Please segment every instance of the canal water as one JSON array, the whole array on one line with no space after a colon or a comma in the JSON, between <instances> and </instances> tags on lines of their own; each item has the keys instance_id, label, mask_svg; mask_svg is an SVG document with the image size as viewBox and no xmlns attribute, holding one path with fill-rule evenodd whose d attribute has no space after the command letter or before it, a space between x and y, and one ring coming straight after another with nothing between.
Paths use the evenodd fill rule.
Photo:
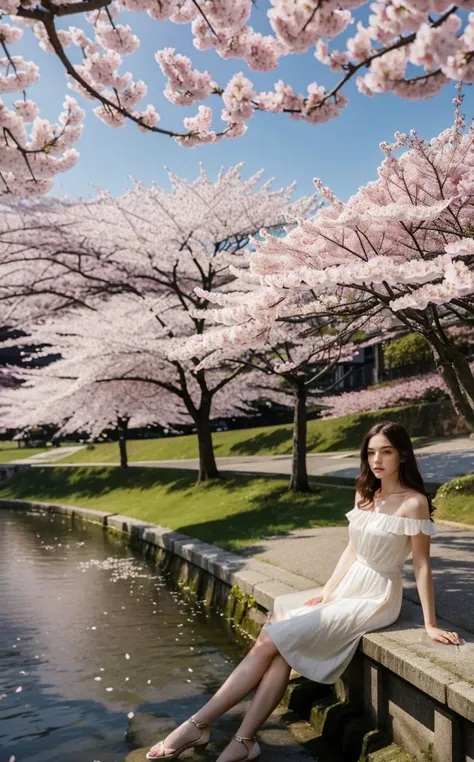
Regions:
<instances>
[{"instance_id":1,"label":"canal water","mask_svg":"<svg viewBox=\"0 0 474 762\"><path fill-rule=\"evenodd\" d=\"M17 762L123 762L129 751L126 735L134 715L144 712L183 721L213 694L249 648L232 640L217 615L207 616L199 603L186 602L181 592L157 568L123 545L120 539L96 526L45 513L19 512L0 509L0 760L7 762L13 755Z\"/></svg>"}]
</instances>

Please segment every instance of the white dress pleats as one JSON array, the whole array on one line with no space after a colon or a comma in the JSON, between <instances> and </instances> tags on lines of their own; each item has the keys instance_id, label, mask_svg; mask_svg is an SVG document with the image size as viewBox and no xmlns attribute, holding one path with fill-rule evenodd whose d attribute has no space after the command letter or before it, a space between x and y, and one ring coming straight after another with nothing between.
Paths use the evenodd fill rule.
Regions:
<instances>
[{"instance_id":1,"label":"white dress pleats","mask_svg":"<svg viewBox=\"0 0 474 762\"><path fill-rule=\"evenodd\" d=\"M400 613L403 593L402 568L411 551L410 537L421 532L433 536L437 531L431 519L415 519L355 507L345 514L349 521L349 535L357 556L334 590L329 601L311 606L303 606L305 601L322 593L322 586L277 597L274 603L274 615L272 623L264 625L265 630L289 665L300 674L319 683L332 684L339 678L351 660L364 633L386 627L395 622Z\"/></svg>"}]
</instances>

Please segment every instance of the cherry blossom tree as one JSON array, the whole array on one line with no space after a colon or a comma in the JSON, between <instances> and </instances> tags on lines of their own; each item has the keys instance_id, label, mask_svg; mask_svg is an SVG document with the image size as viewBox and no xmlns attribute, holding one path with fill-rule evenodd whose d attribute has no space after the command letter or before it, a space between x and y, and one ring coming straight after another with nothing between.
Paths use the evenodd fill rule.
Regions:
<instances>
[{"instance_id":1,"label":"cherry blossom tree","mask_svg":"<svg viewBox=\"0 0 474 762\"><path fill-rule=\"evenodd\" d=\"M68 434L87 434L92 442L96 440L104 433L117 432L118 437L121 467L126 468L128 464L127 447L127 432L130 427L141 427L151 424L160 425L169 429L180 419L170 395L164 395L156 385L119 380L106 384L94 381L84 382L79 373L84 369L67 360L62 359L45 368L19 371L21 385L3 394L0 409L0 423L4 429L13 429L19 432L25 432L39 426L52 426L56 427L55 438Z\"/></svg>"},{"instance_id":2,"label":"cherry blossom tree","mask_svg":"<svg viewBox=\"0 0 474 762\"><path fill-rule=\"evenodd\" d=\"M213 319L226 325L226 330L216 334L215 347L229 341L246 341L277 321L315 317L341 320L361 314L390 328L397 321L426 338L455 409L470 431L474 431L474 377L467 358L449 339L445 324L469 322L474 317L474 245L472 224L474 209L474 125L465 132L465 121L460 111L462 100L461 95L455 99L456 108L454 125L429 142L421 139L413 130L410 135L395 133L395 143L381 145L385 158L378 170L379 177L362 188L344 204L319 181L315 183L329 204L310 218L302 220L282 237L263 232L261 240L253 239L255 250L249 258L249 272L240 278L246 291L229 295L221 308L213 311ZM253 282L253 291L247 291L249 282ZM401 155L395 156L397 149L405 149Z\"/></svg>"},{"instance_id":3,"label":"cherry blossom tree","mask_svg":"<svg viewBox=\"0 0 474 762\"><path fill-rule=\"evenodd\" d=\"M321 390L318 384L337 363L353 359L356 350L352 347L343 347L339 335L337 341L326 337L320 328L318 334L302 340L300 331L290 324L280 324L272 327L267 340L267 346L253 349L248 359L240 361L243 365L261 372L267 377L272 376L281 382L273 394L277 391L285 399L290 398L294 407L293 427L292 464L290 490L294 492L311 492L307 471L307 405L312 400L316 401L321 394Z\"/></svg>"},{"instance_id":4,"label":"cherry blossom tree","mask_svg":"<svg viewBox=\"0 0 474 762\"><path fill-rule=\"evenodd\" d=\"M87 306L87 296L83 283L88 274L86 261L76 262L81 271L80 277L62 261L61 257L81 256L73 234L75 220L68 211L68 202L63 200L60 208L54 198L31 201L27 203L5 202L0 208L0 324L2 328L21 328L30 321L37 320L49 314L71 306ZM103 292L107 293L108 284L103 280Z\"/></svg>"},{"instance_id":5,"label":"cherry blossom tree","mask_svg":"<svg viewBox=\"0 0 474 762\"><path fill-rule=\"evenodd\" d=\"M23 253L21 233L15 239L15 253L8 255L9 271L16 267L14 283L8 293L10 301L32 299L36 309L45 302L45 286L55 288L53 303L55 311L75 305L97 310L97 302L119 293L134 296L147 321L152 308L159 331L154 338L161 364L167 352L166 342L206 332L207 326L205 315L194 316L193 309L206 309L209 300L195 295L196 286L208 292L231 293L235 277L229 270L230 262L238 264L251 236L263 227L276 230L313 210L316 204L315 196L292 201L293 186L277 191L270 190L271 180L259 186L261 171L244 181L240 176L242 165L237 165L211 182L203 169L196 181L188 182L171 174L172 189L168 192L157 186L148 189L139 184L119 198L104 191L91 201L58 201L46 207L42 202L35 223L44 219L48 244L44 250L40 234L34 244L29 230ZM168 373L161 370L154 375L154 383L160 382L166 390L178 396L196 426L200 453L200 480L219 476L212 447L211 412L218 394L234 410L233 399L242 399L230 387L227 395L223 389L240 375L239 386L246 389L244 369L225 367L195 370L200 361L196 358L184 366L175 360ZM148 381L148 367L127 369L127 379ZM39 277L35 281L36 254L39 259Z\"/></svg>"},{"instance_id":6,"label":"cherry blossom tree","mask_svg":"<svg viewBox=\"0 0 474 762\"><path fill-rule=\"evenodd\" d=\"M63 311L36 324L30 322L28 334L4 340L1 347L24 346L25 363L21 366L8 368L16 382L15 386L2 395L0 418L3 428L26 430L42 425L53 425L57 428L56 436L74 433L88 434L93 441L106 431L114 430L118 433L121 466L126 467L128 463L126 446L128 428L156 424L170 429L187 418L185 408L179 405L177 398L158 385L144 381L138 382L123 378L125 363L147 365L150 373L163 371L149 345L160 336L155 329L153 315L138 314L136 301L132 296L124 299L116 296L116 301L98 303L97 309ZM44 366L40 364L42 358L51 356L52 351L61 358ZM118 376L107 383L101 383L101 379L111 375Z\"/></svg>"},{"instance_id":7,"label":"cherry blossom tree","mask_svg":"<svg viewBox=\"0 0 474 762\"><path fill-rule=\"evenodd\" d=\"M191 317L192 308L206 307L207 301L196 296L194 289L197 285L206 290L230 291L235 278L229 271L229 262L237 263L251 236L261 228L277 229L316 208L315 196L292 201L293 186L277 191L271 190L271 180L260 185L261 171L244 181L240 176L242 165L236 165L212 182L203 170L195 181L189 183L170 173L171 192L155 186L148 190L138 183L119 199L104 191L91 201L51 200L13 208L0 241L0 299L6 323L25 326L43 315L73 306L97 309L95 302L118 293L134 294L148 315L147 298L169 297L165 310L155 317L166 340L206 331L206 319ZM243 370L215 369L212 377L204 370L195 371L174 363L180 380L176 388L196 426L200 450L200 479L218 476L212 447L211 412L214 397Z\"/></svg>"},{"instance_id":8,"label":"cherry blossom tree","mask_svg":"<svg viewBox=\"0 0 474 762\"><path fill-rule=\"evenodd\" d=\"M169 172L171 192L154 185L149 190L135 180L134 188L117 199L104 190L90 201L50 198L32 202L3 204L0 216L0 325L22 326L24 322L72 306L87 306L90 299L132 289L139 293L164 289L172 292L175 288L173 278L185 278L187 288L192 284L214 285L217 276L220 284L234 279L227 271L228 262L237 262L237 255L248 245L250 236L261 228L278 229L316 208L315 196L291 200L295 185L276 191L271 189L272 179L260 185L263 170L244 180L240 177L243 164L238 164L211 181L202 167L197 179L190 182ZM137 282L130 284L129 274L137 269Z\"/></svg>"},{"instance_id":9,"label":"cherry blossom tree","mask_svg":"<svg viewBox=\"0 0 474 762\"><path fill-rule=\"evenodd\" d=\"M437 373L428 373L421 376L408 378L402 378L396 381L366 388L358 391L346 392L339 394L321 396L319 402L327 408L321 412L323 418L337 418L348 415L364 412L368 410L378 410L420 402L427 399L427 394L442 391L447 392L447 388Z\"/></svg>"},{"instance_id":10,"label":"cherry blossom tree","mask_svg":"<svg viewBox=\"0 0 474 762\"><path fill-rule=\"evenodd\" d=\"M325 332L325 324L317 325L315 320L312 337L302 337L301 326L288 323L276 323L250 339L247 335L242 343L217 340L219 349L213 349L213 344L222 329L195 336L177 343L171 357L180 361L188 361L193 357L205 355L197 368L216 367L220 362L257 371L256 383L269 399L290 404L294 407L292 462L290 490L294 492L310 492L307 471L307 404L312 399L316 399L323 394L318 384L337 363L351 360L358 349L353 344L347 345L351 336L359 327L347 326L335 336ZM223 297L218 293L211 298L220 301ZM199 316L199 309L194 313Z\"/></svg>"},{"instance_id":11,"label":"cherry blossom tree","mask_svg":"<svg viewBox=\"0 0 474 762\"><path fill-rule=\"evenodd\" d=\"M63 3L46 0L40 4L22 0L1 0L0 10L9 21L1 24L2 47L0 92L20 95L8 105L2 102L1 117L0 187L3 193L23 197L45 194L50 189L55 175L70 168L78 158L73 146L82 133L84 112L73 97L67 95L57 125L39 117L39 107L28 95L40 77L38 64L14 53L24 30L42 50L55 56L66 75L69 87L86 99L97 104L94 113L105 124L118 128L131 121L142 131L170 137L183 146L190 147L242 136L256 111L287 114L290 118L318 124L338 116L349 102L342 90L348 81L355 78L359 92L368 96L389 92L408 99L430 98L452 80L474 82L474 24L473 3L466 0L455 5L446 0L410 0L403 5L381 0L371 4L367 20L365 0L329 0L324 4L311 0L305 4L292 4L285 0L272 0L267 13L268 35L254 29L257 11L249 0L212 2L191 0L91 0ZM155 104L146 103L147 85L122 68L123 56L132 56L141 43L127 19L127 11L146 13L155 21L191 25L194 47L199 51L213 50L223 59L235 58L252 72L275 72L282 57L314 51L316 60L338 75L332 85L310 82L305 93L295 92L290 84L278 79L270 91L259 91L250 77L238 69L227 83L214 80L209 72L194 68L191 59L168 47L157 51L155 59L166 79L165 97L176 106L198 106L196 115L184 117L184 130L176 130L162 124ZM212 96L222 102L222 128L213 128L213 112L210 106L201 104ZM356 30L347 32L357 18ZM355 18L350 11L362 8Z\"/></svg>"},{"instance_id":12,"label":"cherry blossom tree","mask_svg":"<svg viewBox=\"0 0 474 762\"><path fill-rule=\"evenodd\" d=\"M261 396L249 373L229 368L195 372L193 363L178 363L168 358L169 351L174 348L175 340L171 334L179 335L188 328L187 316L168 296L156 297L119 294L86 309L63 310L39 323L30 325L28 335L3 344L31 345L32 341L43 348L36 351L36 358L55 350L62 358L45 368L23 371L26 383L8 397L9 403L1 418L4 428L15 422L15 427L28 427L42 423L57 424L61 434L86 430L93 438L112 426L118 430L122 465L126 464L125 441L128 425L140 426L153 423L170 428L191 418L197 426L200 456L200 480L217 477L219 472L209 472L210 465L215 464L211 434L211 403L216 416L244 415L251 412L248 402ZM207 438L203 437L199 424L205 418Z\"/></svg>"}]
</instances>

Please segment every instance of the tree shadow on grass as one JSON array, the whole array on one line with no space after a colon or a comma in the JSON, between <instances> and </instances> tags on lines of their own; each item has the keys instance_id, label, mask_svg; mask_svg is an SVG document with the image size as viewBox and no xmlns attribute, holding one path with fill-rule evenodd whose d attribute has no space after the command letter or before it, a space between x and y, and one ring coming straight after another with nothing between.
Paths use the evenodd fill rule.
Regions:
<instances>
[{"instance_id":1,"label":"tree shadow on grass","mask_svg":"<svg viewBox=\"0 0 474 762\"><path fill-rule=\"evenodd\" d=\"M154 469L144 468L122 469L113 466L109 467L47 468L35 467L19 473L0 490L0 496L5 493L10 497L17 499L29 499L33 495L36 500L62 501L71 499L71 495L82 496L88 498L101 497L120 489L148 490L165 485L168 490L184 490L192 487L196 480L196 474L178 469Z\"/></svg>"},{"instance_id":2,"label":"tree shadow on grass","mask_svg":"<svg viewBox=\"0 0 474 762\"><path fill-rule=\"evenodd\" d=\"M311 494L293 494L286 489L287 480L280 477L257 477L235 474L226 474L225 478L194 487L195 475L178 469L136 469L122 470L118 468L34 468L20 474L8 483L0 495L13 499L81 505L81 498L92 499L110 495L110 512L120 512L120 505L114 505L114 498L118 503L127 489L145 491L164 487L165 492L183 492L183 523L173 528L186 534L229 549L277 534L284 534L297 528L333 525L345 520L344 514L348 509L347 491L315 487ZM199 494L197 490L207 492L211 501L216 487L226 496L238 498L243 508L232 514L206 521L188 521L195 509L198 519L200 506L186 508L186 498ZM159 523L159 505L155 515L150 515L149 520ZM243 494L246 487L256 487L257 495L248 490ZM216 503L216 515L220 512ZM96 507L103 510L103 504Z\"/></svg>"},{"instance_id":3,"label":"tree shadow on grass","mask_svg":"<svg viewBox=\"0 0 474 762\"><path fill-rule=\"evenodd\" d=\"M359 450L362 441L370 426L375 421L371 421L371 412L366 412L360 415L347 416L343 419L343 426L339 419L329 419L315 422L315 426L311 426L311 421L308 425L308 452L325 452ZM374 418L379 420L380 416L375 411Z\"/></svg>"},{"instance_id":4,"label":"tree shadow on grass","mask_svg":"<svg viewBox=\"0 0 474 762\"><path fill-rule=\"evenodd\" d=\"M307 443L308 452L317 452L358 449L363 438L369 427L367 421L367 413L360 416L355 416L351 419L344 419L344 425L332 420L308 420ZM269 429L263 429L249 437L230 446L230 455L290 455L292 451L293 428L292 425Z\"/></svg>"},{"instance_id":5,"label":"tree shadow on grass","mask_svg":"<svg viewBox=\"0 0 474 762\"><path fill-rule=\"evenodd\" d=\"M197 472L179 469L130 468L125 470L115 466L105 467L81 467L73 468L35 467L19 473L0 490L0 496L4 495L16 499L56 500L61 501L70 500L72 495L76 497L96 498L110 494L117 490L135 490L144 491L160 488L169 493L191 491L197 494L197 490L212 492L216 487L227 492L232 492L259 480L273 479L287 484L288 478L280 475L249 475L226 472L221 478L197 484Z\"/></svg>"},{"instance_id":6,"label":"tree shadow on grass","mask_svg":"<svg viewBox=\"0 0 474 762\"><path fill-rule=\"evenodd\" d=\"M234 443L230 448L231 455L258 455L271 454L274 449L278 448L278 454L290 454L292 450L292 435L293 437L292 426L268 431L262 431L242 441Z\"/></svg>"},{"instance_id":7,"label":"tree shadow on grass","mask_svg":"<svg viewBox=\"0 0 474 762\"><path fill-rule=\"evenodd\" d=\"M351 507L345 492L336 490L332 493L325 489L317 489L310 495L297 495L276 487L263 496L259 496L248 501L248 509L240 513L201 523L182 523L176 530L230 550L237 550L240 545L255 542L276 535L284 536L296 529L306 529L316 526L347 525L345 514ZM253 546L253 550L259 549Z\"/></svg>"},{"instance_id":8,"label":"tree shadow on grass","mask_svg":"<svg viewBox=\"0 0 474 762\"><path fill-rule=\"evenodd\" d=\"M367 411L359 415L347 416L341 421L337 419L320 419L308 421L307 440L307 447L308 453L344 450L358 450L367 431L373 423L381 419L380 411ZM229 449L231 455L239 456L246 455L288 455L292 453L292 447L293 427L289 424L276 428L263 428L252 435L249 430L249 437L231 445Z\"/></svg>"}]
</instances>

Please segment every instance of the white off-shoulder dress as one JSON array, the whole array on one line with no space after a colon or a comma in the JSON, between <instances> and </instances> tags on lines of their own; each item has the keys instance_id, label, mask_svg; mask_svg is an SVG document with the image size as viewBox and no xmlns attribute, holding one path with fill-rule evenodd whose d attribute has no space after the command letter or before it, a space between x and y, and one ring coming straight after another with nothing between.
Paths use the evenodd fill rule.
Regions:
<instances>
[{"instance_id":1,"label":"white off-shoulder dress","mask_svg":"<svg viewBox=\"0 0 474 762\"><path fill-rule=\"evenodd\" d=\"M411 551L410 537L421 532L432 536L437 532L434 523L429 519L407 518L374 510L363 510L356 507L345 514L349 521L349 535L357 556L332 593L328 602L304 607L304 602L322 592L322 586L277 597L274 603L274 614L272 623L264 625L265 630L289 665L300 674L316 682L330 684L335 682L350 662L364 633L386 627L395 622L400 613L403 593L402 568Z\"/></svg>"}]
</instances>

